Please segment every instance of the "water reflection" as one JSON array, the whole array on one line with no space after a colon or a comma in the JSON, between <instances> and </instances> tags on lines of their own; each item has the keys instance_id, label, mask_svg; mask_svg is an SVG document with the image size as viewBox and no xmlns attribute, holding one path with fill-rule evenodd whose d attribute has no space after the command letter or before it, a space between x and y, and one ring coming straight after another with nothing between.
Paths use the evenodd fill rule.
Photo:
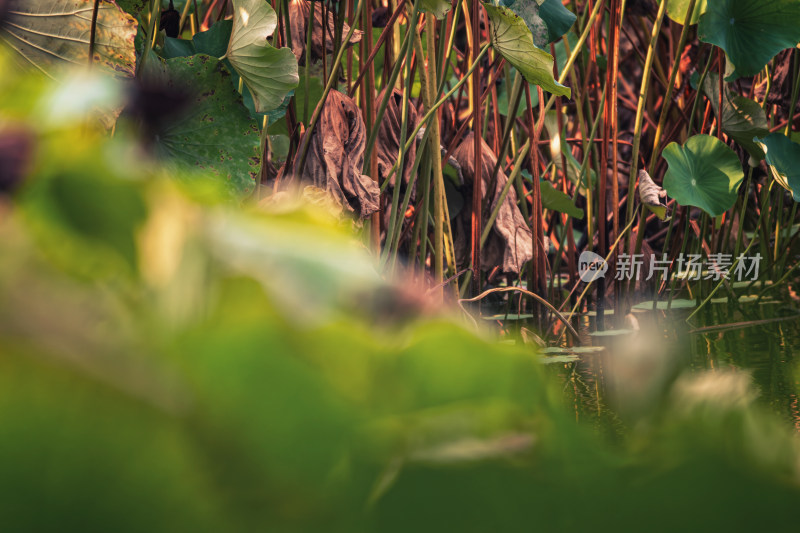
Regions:
<instances>
[{"instance_id":1,"label":"water reflection","mask_svg":"<svg viewBox=\"0 0 800 533\"><path fill-rule=\"evenodd\" d=\"M592 317L585 317L581 327L586 344L606 347L602 352L584 353L575 363L551 366L552 371L561 378L566 399L574 409L576 420L591 423L600 432L613 439L620 436L637 409L648 408L648 402L654 402L669 383L682 373L732 370L748 372L759 393L757 402L767 407L800 432L800 404L798 400L800 369L796 352L800 352L800 320L797 310L780 302L759 302L733 307L717 303L691 327L684 322L692 309L665 311L636 311L634 316L642 330L638 335L596 336L588 334L595 329ZM636 338L646 339L637 346L632 344ZM621 376L620 368L627 368Z\"/></svg>"}]
</instances>

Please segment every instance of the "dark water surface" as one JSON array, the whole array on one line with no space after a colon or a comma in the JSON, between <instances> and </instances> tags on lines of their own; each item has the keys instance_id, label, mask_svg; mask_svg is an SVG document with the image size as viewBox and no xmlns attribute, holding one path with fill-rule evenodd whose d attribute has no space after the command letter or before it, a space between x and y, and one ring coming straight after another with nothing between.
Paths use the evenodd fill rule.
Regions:
<instances>
[{"instance_id":1,"label":"dark water surface","mask_svg":"<svg viewBox=\"0 0 800 533\"><path fill-rule=\"evenodd\" d=\"M687 324L686 319L693 309L662 311L635 311L619 328L639 328L639 332L612 336L589 335L595 329L592 317L586 317L581 328L585 344L606 347L598 353L581 353L576 363L552 366L561 378L567 398L574 406L576 419L595 422L598 430L613 435L624 426L625 413L645 405L680 374L731 370L748 372L759 395L756 401L765 406L800 433L800 312L794 302L761 302L732 307L723 302L712 305L709 310Z\"/></svg>"}]
</instances>

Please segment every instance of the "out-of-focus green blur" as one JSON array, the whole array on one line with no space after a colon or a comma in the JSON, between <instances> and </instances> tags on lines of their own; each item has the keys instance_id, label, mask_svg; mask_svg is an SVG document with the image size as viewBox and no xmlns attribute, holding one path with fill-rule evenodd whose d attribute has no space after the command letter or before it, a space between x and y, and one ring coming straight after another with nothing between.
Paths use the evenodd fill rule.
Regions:
<instances>
[{"instance_id":1,"label":"out-of-focus green blur","mask_svg":"<svg viewBox=\"0 0 800 533\"><path fill-rule=\"evenodd\" d=\"M433 307L404 283L382 279L369 255L348 229L307 208L288 206L272 214L235 204L212 179L159 165L120 124L112 137L91 127L85 116L124 105L126 92L110 80L83 76L56 85L28 75L4 74L0 81L0 146L27 145L18 179L0 197L0 529L11 532L236 531L324 532L653 531L797 531L800 467L796 437L752 403L753 392L745 374L722 373L676 378L636 413L623 439L611 443L576 423L531 347L502 345L473 330L454 312ZM12 72L0 51L0 72Z\"/></svg>"}]
</instances>

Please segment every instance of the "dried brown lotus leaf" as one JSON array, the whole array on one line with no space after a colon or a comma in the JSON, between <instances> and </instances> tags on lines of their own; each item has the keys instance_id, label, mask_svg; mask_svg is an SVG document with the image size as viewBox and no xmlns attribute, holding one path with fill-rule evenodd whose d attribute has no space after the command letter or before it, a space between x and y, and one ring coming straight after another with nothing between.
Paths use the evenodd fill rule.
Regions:
<instances>
[{"instance_id":1,"label":"dried brown lotus leaf","mask_svg":"<svg viewBox=\"0 0 800 533\"><path fill-rule=\"evenodd\" d=\"M331 54L335 51L334 41L336 28L335 13L318 1L314 7L314 22L312 30L311 49L311 60L323 58L326 54ZM307 0L290 0L289 7L289 13L292 41L292 51L299 62L303 56L307 40L307 24L310 19L311 7L311 2ZM363 32L355 29L347 44L351 45L361 42ZM345 38L351 27L345 22L341 31L341 38Z\"/></svg>"},{"instance_id":2,"label":"dried brown lotus leaf","mask_svg":"<svg viewBox=\"0 0 800 533\"><path fill-rule=\"evenodd\" d=\"M524 263L532 259L532 233L517 205L517 196L513 186L503 201L500 208L488 241L482 250L482 264L486 269L499 265L504 272L519 273ZM475 174L473 133L469 133L453 153L453 158L458 162L465 185L466 190L471 192ZM482 150L481 191L485 197L497 159L487 143L481 139ZM484 211L482 225L488 223L488 217L495 207L508 178L503 171L499 169L492 194L491 209ZM470 217L469 209L459 215L459 217Z\"/></svg>"},{"instance_id":3,"label":"dried brown lotus leaf","mask_svg":"<svg viewBox=\"0 0 800 533\"><path fill-rule=\"evenodd\" d=\"M354 213L362 218L366 218L379 209L380 190L377 183L371 178L361 173L366 145L366 127L359 109L351 98L337 91L331 91L326 99L319 120L310 140L305 164L302 174L299 173L300 157L295 158L294 173L306 185L311 185L327 192L343 210ZM308 132L305 132L300 142L301 147Z\"/></svg>"},{"instance_id":4,"label":"dried brown lotus leaf","mask_svg":"<svg viewBox=\"0 0 800 533\"><path fill-rule=\"evenodd\" d=\"M638 176L639 180L639 193L640 201L645 205L663 221L666 217L666 206L662 204L661 199L667 197L667 192L655 183L647 171L643 170L639 170Z\"/></svg>"}]
</instances>

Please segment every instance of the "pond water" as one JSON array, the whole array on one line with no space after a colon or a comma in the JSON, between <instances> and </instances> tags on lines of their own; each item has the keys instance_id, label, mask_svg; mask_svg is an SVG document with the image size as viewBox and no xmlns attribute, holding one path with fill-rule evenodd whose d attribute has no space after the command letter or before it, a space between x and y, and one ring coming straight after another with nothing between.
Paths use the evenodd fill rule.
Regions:
<instances>
[{"instance_id":1,"label":"pond water","mask_svg":"<svg viewBox=\"0 0 800 533\"><path fill-rule=\"evenodd\" d=\"M651 400L664 385L680 374L707 371L735 370L749 373L759 394L757 402L765 406L800 433L800 315L793 302L763 301L732 307L724 303L713 304L708 312L687 324L686 319L693 309L662 311L635 311L627 320L627 325L639 328L639 332L609 336L590 334L595 329L592 317L585 317L580 329L585 344L604 348L594 352L580 353L574 363L550 365L561 378L566 396L574 405L576 419L594 422L599 430L614 435L624 428L625 413Z\"/></svg>"}]
</instances>

